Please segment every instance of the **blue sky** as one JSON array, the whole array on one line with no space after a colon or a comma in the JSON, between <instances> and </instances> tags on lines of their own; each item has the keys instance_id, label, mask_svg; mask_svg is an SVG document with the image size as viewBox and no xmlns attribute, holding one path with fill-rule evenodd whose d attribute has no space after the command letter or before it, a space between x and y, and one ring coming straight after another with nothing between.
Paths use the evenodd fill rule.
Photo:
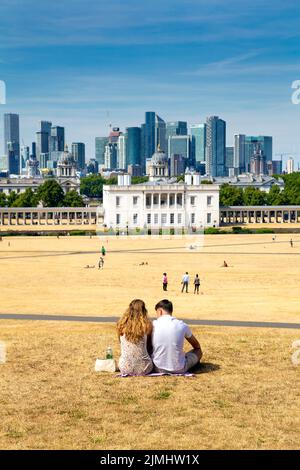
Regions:
<instances>
[{"instance_id":1,"label":"blue sky","mask_svg":"<svg viewBox=\"0 0 300 470\"><path fill-rule=\"evenodd\" d=\"M292 82L300 78L300 5L298 0L258 0L150 0L109 0L64 0L60 2L50 2L43 0L0 0L0 79L7 83L7 104L0 106L0 112L20 112L22 138L27 145L33 140L40 120L45 119L66 127L67 142L82 141L87 144L87 157L94 156L94 137L108 134L108 123L122 127L142 124L145 110L153 110L166 120L186 120L191 124L203 122L207 115L217 114L227 121L227 141L230 146L234 132L274 135L275 153L285 152L300 155L300 106L291 104ZM1 132L0 153L4 147Z\"/></svg>"}]
</instances>

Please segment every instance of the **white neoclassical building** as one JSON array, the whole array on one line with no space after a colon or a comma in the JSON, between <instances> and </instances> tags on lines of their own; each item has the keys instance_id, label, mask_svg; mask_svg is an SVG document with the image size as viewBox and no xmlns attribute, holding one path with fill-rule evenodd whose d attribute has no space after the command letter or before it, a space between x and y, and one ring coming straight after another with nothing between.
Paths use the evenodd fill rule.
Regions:
<instances>
[{"instance_id":1,"label":"white neoclassical building","mask_svg":"<svg viewBox=\"0 0 300 470\"><path fill-rule=\"evenodd\" d=\"M176 178L169 178L166 154L159 149L152 157L150 165L150 175L149 182L136 185L132 185L130 175L119 175L118 180L118 185L104 185L103 190L104 225L109 228L122 230L127 229L149 229L153 230L166 229L202 229L206 227L219 226L219 186L214 184L201 184L199 174L185 174L185 182L177 182Z\"/></svg>"}]
</instances>

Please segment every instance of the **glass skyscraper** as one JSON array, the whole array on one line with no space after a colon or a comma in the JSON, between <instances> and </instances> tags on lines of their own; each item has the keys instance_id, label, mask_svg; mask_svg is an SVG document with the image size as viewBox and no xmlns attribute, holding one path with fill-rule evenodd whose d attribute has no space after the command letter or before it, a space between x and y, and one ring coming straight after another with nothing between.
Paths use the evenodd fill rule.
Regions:
<instances>
[{"instance_id":1,"label":"glass skyscraper","mask_svg":"<svg viewBox=\"0 0 300 470\"><path fill-rule=\"evenodd\" d=\"M206 173L211 176L225 176L225 166L226 144L226 122L221 119L217 116L211 116L207 118L206 126L207 124L206 141Z\"/></svg>"},{"instance_id":2,"label":"glass skyscraper","mask_svg":"<svg viewBox=\"0 0 300 470\"><path fill-rule=\"evenodd\" d=\"M127 166L130 165L140 165L142 164L141 159L141 154L142 150L141 145L141 128L139 127L129 127L126 129L127 141L127 147L126 151L127 159Z\"/></svg>"},{"instance_id":3,"label":"glass skyscraper","mask_svg":"<svg viewBox=\"0 0 300 470\"><path fill-rule=\"evenodd\" d=\"M7 156L13 152L19 162L20 154L20 146L19 123L19 114L5 113L4 116L4 154ZM15 163L14 165L13 164L15 170Z\"/></svg>"},{"instance_id":4,"label":"glass skyscraper","mask_svg":"<svg viewBox=\"0 0 300 470\"><path fill-rule=\"evenodd\" d=\"M191 164L191 153L190 136L188 135L174 135L169 137L168 142L168 155L172 160L172 156L176 155L181 156L184 158L186 166L192 165Z\"/></svg>"},{"instance_id":5,"label":"glass skyscraper","mask_svg":"<svg viewBox=\"0 0 300 470\"><path fill-rule=\"evenodd\" d=\"M242 134L235 134L234 137L234 153L233 166L235 170L235 173L240 174L244 173L246 171L245 150L245 140L246 136ZM249 162L250 164L250 159Z\"/></svg>"},{"instance_id":6,"label":"glass skyscraper","mask_svg":"<svg viewBox=\"0 0 300 470\"><path fill-rule=\"evenodd\" d=\"M156 149L155 148L155 120L156 116L155 112L151 112L149 111L145 113L144 139L144 154L145 159L150 159L154 153Z\"/></svg>"},{"instance_id":7,"label":"glass skyscraper","mask_svg":"<svg viewBox=\"0 0 300 470\"><path fill-rule=\"evenodd\" d=\"M104 158L105 152L105 148L109 141L109 138L107 137L96 137L95 140L95 158L100 166L102 165L103 166L105 161Z\"/></svg>"},{"instance_id":8,"label":"glass skyscraper","mask_svg":"<svg viewBox=\"0 0 300 470\"><path fill-rule=\"evenodd\" d=\"M50 145L50 151L53 152L60 152L64 151L65 145L65 131L64 127L56 126L51 128Z\"/></svg>"},{"instance_id":9,"label":"glass skyscraper","mask_svg":"<svg viewBox=\"0 0 300 470\"><path fill-rule=\"evenodd\" d=\"M195 125L191 126L192 151L193 157L195 161L196 169L198 170L200 169L200 165L204 163L205 161L206 134L206 125L205 123L203 124Z\"/></svg>"},{"instance_id":10,"label":"glass skyscraper","mask_svg":"<svg viewBox=\"0 0 300 470\"><path fill-rule=\"evenodd\" d=\"M245 171L248 172L250 171L250 164L252 156L254 155L258 146L263 152L267 161L272 161L273 153L273 145L272 140L273 140L271 136L245 136Z\"/></svg>"},{"instance_id":11,"label":"glass skyscraper","mask_svg":"<svg viewBox=\"0 0 300 470\"><path fill-rule=\"evenodd\" d=\"M85 144L80 142L75 142L77 143L72 143L72 154L77 164L77 168L82 171L85 167Z\"/></svg>"}]
</instances>

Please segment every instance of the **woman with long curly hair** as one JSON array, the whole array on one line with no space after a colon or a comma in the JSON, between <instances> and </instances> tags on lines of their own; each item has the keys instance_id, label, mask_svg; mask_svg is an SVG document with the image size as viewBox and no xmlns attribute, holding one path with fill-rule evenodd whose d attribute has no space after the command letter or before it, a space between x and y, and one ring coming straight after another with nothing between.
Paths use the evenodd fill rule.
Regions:
<instances>
[{"instance_id":1,"label":"woman with long curly hair","mask_svg":"<svg viewBox=\"0 0 300 470\"><path fill-rule=\"evenodd\" d=\"M121 356L119 362L119 367L121 374L132 375L145 375L151 372L153 368L153 363L148 352L147 347L151 350L151 345L152 323L150 319L144 302L139 299L134 299L129 305L123 316L117 323L117 330L121 346Z\"/></svg>"}]
</instances>

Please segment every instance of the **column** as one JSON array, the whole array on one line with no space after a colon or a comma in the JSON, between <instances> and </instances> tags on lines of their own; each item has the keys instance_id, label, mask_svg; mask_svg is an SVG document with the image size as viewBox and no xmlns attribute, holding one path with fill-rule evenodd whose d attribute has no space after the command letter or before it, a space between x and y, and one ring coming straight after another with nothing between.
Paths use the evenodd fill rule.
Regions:
<instances>
[{"instance_id":1,"label":"column","mask_svg":"<svg viewBox=\"0 0 300 470\"><path fill-rule=\"evenodd\" d=\"M23 212L23 225L26 225L26 214L27 213Z\"/></svg>"}]
</instances>

